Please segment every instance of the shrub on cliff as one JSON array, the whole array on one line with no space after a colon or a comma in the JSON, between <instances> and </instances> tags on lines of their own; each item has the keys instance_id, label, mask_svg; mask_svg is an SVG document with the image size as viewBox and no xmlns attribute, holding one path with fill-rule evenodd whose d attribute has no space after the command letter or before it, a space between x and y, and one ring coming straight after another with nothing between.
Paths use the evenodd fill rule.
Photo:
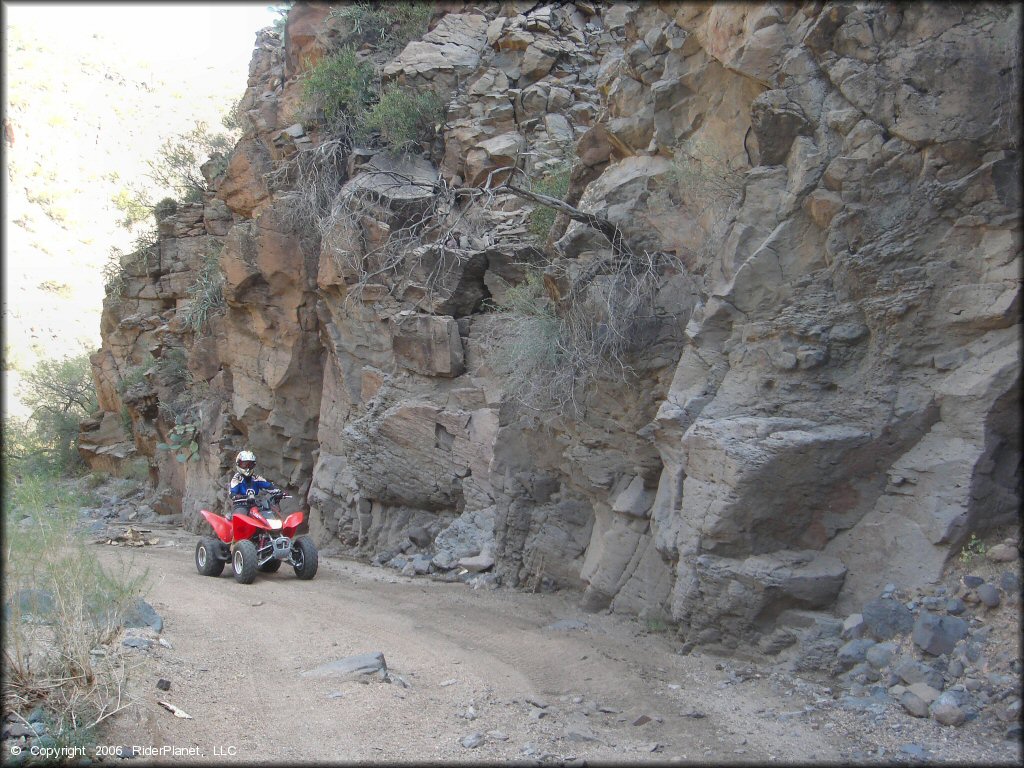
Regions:
<instances>
[{"instance_id":1,"label":"shrub on cliff","mask_svg":"<svg viewBox=\"0 0 1024 768\"><path fill-rule=\"evenodd\" d=\"M571 166L568 162L547 172L532 184L532 191L563 200L569 189ZM527 228L530 233L542 239L546 238L557 216L557 211L550 207L542 205L535 205L528 215L527 222Z\"/></svg>"},{"instance_id":2,"label":"shrub on cliff","mask_svg":"<svg viewBox=\"0 0 1024 768\"><path fill-rule=\"evenodd\" d=\"M393 54L402 49L409 41L422 35L427 29L427 25L434 10L431 3L419 2L354 2L332 10L331 15L345 21L348 28L347 40L354 43L368 43L384 54Z\"/></svg>"},{"instance_id":3,"label":"shrub on cliff","mask_svg":"<svg viewBox=\"0 0 1024 768\"><path fill-rule=\"evenodd\" d=\"M226 305L223 292L224 278L219 266L219 251L210 250L198 270L195 281L188 287L187 292L190 301L181 311L185 323L197 336L208 330L210 317L222 311Z\"/></svg>"},{"instance_id":4,"label":"shrub on cliff","mask_svg":"<svg viewBox=\"0 0 1024 768\"><path fill-rule=\"evenodd\" d=\"M665 273L680 270L678 260L669 254L644 252L626 258L596 257L583 264L550 264L544 272L533 267L522 284L507 287L495 309L506 317L499 331L493 365L506 381L506 392L514 401L532 410L577 415L584 410L587 395L599 382L628 381L635 376L633 357L655 338L663 320L656 311L656 297Z\"/></svg>"},{"instance_id":5,"label":"shrub on cliff","mask_svg":"<svg viewBox=\"0 0 1024 768\"><path fill-rule=\"evenodd\" d=\"M384 88L377 103L360 116L357 122L357 139L363 142L375 141L390 152L408 151L433 140L445 117L445 104L433 91L418 91L393 84Z\"/></svg>"},{"instance_id":6,"label":"shrub on cliff","mask_svg":"<svg viewBox=\"0 0 1024 768\"><path fill-rule=\"evenodd\" d=\"M321 113L332 132L339 132L350 136L367 109L373 97L372 81L374 68L358 56L353 46L343 46L339 51L321 60L307 72L303 87L303 94L306 107L316 113Z\"/></svg>"}]
</instances>

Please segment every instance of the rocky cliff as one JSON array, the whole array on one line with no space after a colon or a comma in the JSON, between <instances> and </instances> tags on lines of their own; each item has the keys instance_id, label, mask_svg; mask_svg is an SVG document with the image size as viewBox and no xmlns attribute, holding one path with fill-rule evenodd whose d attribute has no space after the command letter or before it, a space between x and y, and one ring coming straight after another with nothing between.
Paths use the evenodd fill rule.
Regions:
<instances>
[{"instance_id":1,"label":"rocky cliff","mask_svg":"<svg viewBox=\"0 0 1024 768\"><path fill-rule=\"evenodd\" d=\"M161 511L199 530L198 509L224 506L233 456L244 446L256 451L263 472L303 496L320 543L416 574L491 571L490 581L524 589L579 589L583 605L672 622L685 640L714 648L779 650L779 636L796 610L847 611L894 581L911 588L931 583L968 536L1014 519L1020 500L1020 7L998 4L445 3L436 5L427 32L386 58L364 50L384 82L438 95L447 107L438 137L403 155L336 143L318 118L301 110L304 73L335 50L348 22L324 3L296 4L283 37L260 33L243 102L248 128L205 204L163 213L157 247L126 260L123 288L104 302L103 347L92 357L102 413L83 426L82 450L94 467L113 469L133 454L147 457ZM566 204L543 237L529 229L540 181L567 167ZM223 311L197 312L203 280L223 280ZM315 227L305 217L311 173L328 199ZM559 323L555 336L538 335L531 319Z\"/></svg>"}]
</instances>

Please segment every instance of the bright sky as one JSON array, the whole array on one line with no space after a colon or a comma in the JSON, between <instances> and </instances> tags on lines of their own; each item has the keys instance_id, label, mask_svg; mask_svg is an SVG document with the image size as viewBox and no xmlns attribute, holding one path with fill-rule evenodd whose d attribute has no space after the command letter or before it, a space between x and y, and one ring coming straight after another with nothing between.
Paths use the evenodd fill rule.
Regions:
<instances>
[{"instance_id":1,"label":"bright sky","mask_svg":"<svg viewBox=\"0 0 1024 768\"><path fill-rule=\"evenodd\" d=\"M247 71L257 29L273 24L277 16L266 3L136 3L132 2L106 3L79 2L69 3L4 2L5 23L44 28L51 38L72 38L95 34L114 39L125 56L166 63L199 59L221 67L228 67L244 74L239 87L244 88L244 75Z\"/></svg>"},{"instance_id":2,"label":"bright sky","mask_svg":"<svg viewBox=\"0 0 1024 768\"><path fill-rule=\"evenodd\" d=\"M19 40L45 42L45 51L67 51L67 63L102 58L107 69L122 71L130 79L147 77L143 72L152 71L168 91L181 91L181 116L188 126L156 125L170 136L187 128L214 94L223 94L224 106L244 93L257 30L272 25L278 17L268 2L110 3L77 2L73 3L14 2L2 2L5 39L9 28L19 30ZM103 240L100 229L118 229L114 212L108 221L93 221L95 241L87 248L75 240L87 237L82 231L57 231L57 224L36 217L26 229L12 223L24 206L25 192L19 188L7 199L4 246L4 343L31 364L37 344L52 358L76 353L84 325L98 344L102 279L97 268L86 263L104 261L110 244ZM44 83L47 92L31 93L34 110L31 117L23 108L12 111L18 141L4 153L7 164L17 155L26 174L37 164L36 172L56 188L72 167L98 173L112 169L94 167L104 148L83 133L46 146L47 139L75 124L79 116L68 109L94 106L98 114L112 115L110 103L90 102L91 92L81 77L73 78L77 91L71 95L57 73ZM61 62L44 61L32 47L17 55L5 45L3 67L6 85L12 72L20 72L21 82L42 72L61 73ZM38 289L44 277L73 286L77 304L45 305L51 295ZM102 136L112 147L126 140L128 132L107 116ZM4 413L18 410L13 396L18 374L4 371ZM133 146L122 147L136 164L157 145L145 149ZM136 138L145 134L143 120L132 126ZM74 323L62 323L61 314L70 312ZM203 116L216 129L220 118ZM99 50L101 57L84 56L83 52ZM78 188L88 188L88 180L77 179ZM96 90L96 99L114 89ZM108 206L103 194L93 202ZM14 104L13 100L4 107L5 118ZM56 106L47 111L43 106L55 100ZM71 162L79 156L92 162Z\"/></svg>"}]
</instances>

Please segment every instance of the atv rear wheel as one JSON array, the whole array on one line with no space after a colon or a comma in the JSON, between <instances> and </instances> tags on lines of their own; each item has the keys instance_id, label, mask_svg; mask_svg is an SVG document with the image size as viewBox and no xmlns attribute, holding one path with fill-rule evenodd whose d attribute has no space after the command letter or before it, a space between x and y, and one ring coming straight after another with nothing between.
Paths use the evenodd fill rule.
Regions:
<instances>
[{"instance_id":1,"label":"atv rear wheel","mask_svg":"<svg viewBox=\"0 0 1024 768\"><path fill-rule=\"evenodd\" d=\"M250 540L243 540L236 543L232 557L232 566L235 578L239 583L246 584L252 583L256 575L257 561L257 554L255 545Z\"/></svg>"},{"instance_id":2,"label":"atv rear wheel","mask_svg":"<svg viewBox=\"0 0 1024 768\"><path fill-rule=\"evenodd\" d=\"M296 575L301 580L311 580L315 575L318 568L318 550L311 540L305 537L294 540L292 555L295 563L293 567Z\"/></svg>"},{"instance_id":3,"label":"atv rear wheel","mask_svg":"<svg viewBox=\"0 0 1024 768\"><path fill-rule=\"evenodd\" d=\"M282 561L276 558L274 558L261 565L257 566L257 570L266 573L274 573L279 570Z\"/></svg>"},{"instance_id":4,"label":"atv rear wheel","mask_svg":"<svg viewBox=\"0 0 1024 768\"><path fill-rule=\"evenodd\" d=\"M202 575L216 577L222 573L226 562L218 556L220 549L220 544L217 540L210 537L202 537L197 544L195 555L195 561L198 572Z\"/></svg>"}]
</instances>

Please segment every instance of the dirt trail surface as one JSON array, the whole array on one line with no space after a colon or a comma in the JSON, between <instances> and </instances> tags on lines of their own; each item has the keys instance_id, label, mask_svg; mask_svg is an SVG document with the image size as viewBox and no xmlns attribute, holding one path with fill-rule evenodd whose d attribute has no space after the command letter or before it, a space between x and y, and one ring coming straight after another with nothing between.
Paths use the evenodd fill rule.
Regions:
<instances>
[{"instance_id":1,"label":"dirt trail surface","mask_svg":"<svg viewBox=\"0 0 1024 768\"><path fill-rule=\"evenodd\" d=\"M699 655L681 656L671 634L647 631L646 623L622 616L582 614L569 594L540 595L404 577L354 561L323 557L315 580L300 582L289 567L244 586L235 582L228 567L218 579L198 575L192 559L196 536L171 528L155 531L163 546L126 549L100 545L103 562L149 569L152 586L146 598L163 619L162 643L129 652L139 661L132 692L137 704L110 722L101 744L143 748L145 761L160 764L202 763L463 762L519 761L656 762L831 762L840 760L909 758L897 748L907 735L872 733L853 719L846 725L813 717L814 702L832 702L827 690L734 661ZM302 672L350 655L383 652L392 682L373 674L353 678L302 676ZM934 729L931 758L997 760L1008 755L951 749L936 755L946 737ZM193 717L179 719L156 702L169 702ZM172 681L169 691L157 690L159 677ZM889 743L880 755L858 751ZM165 747L193 753L158 754Z\"/></svg>"}]
</instances>

